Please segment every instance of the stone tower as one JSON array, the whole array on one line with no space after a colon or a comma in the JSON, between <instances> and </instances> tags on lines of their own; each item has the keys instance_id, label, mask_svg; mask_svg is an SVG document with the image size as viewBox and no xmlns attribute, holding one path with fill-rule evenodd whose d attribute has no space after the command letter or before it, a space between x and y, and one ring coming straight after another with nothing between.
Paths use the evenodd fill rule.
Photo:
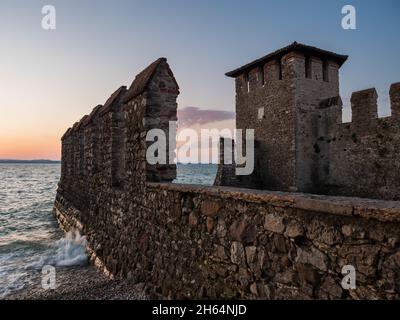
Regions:
<instances>
[{"instance_id":1,"label":"stone tower","mask_svg":"<svg viewBox=\"0 0 400 320\"><path fill-rule=\"evenodd\" d=\"M317 186L322 174L318 161L318 153L315 143L318 137L318 123L320 115L320 102L325 99L339 96L339 69L348 57L295 42L290 45L225 74L236 79L236 129L255 129L256 152L255 167L256 187L262 189L292 191L312 192ZM336 115L340 119L340 111Z\"/></svg>"}]
</instances>

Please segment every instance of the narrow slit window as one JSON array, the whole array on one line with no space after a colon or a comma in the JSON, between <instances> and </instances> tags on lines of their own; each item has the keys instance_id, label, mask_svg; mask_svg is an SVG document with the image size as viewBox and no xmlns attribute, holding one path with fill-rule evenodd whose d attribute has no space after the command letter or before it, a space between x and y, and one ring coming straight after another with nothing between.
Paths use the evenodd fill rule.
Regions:
<instances>
[{"instance_id":1,"label":"narrow slit window","mask_svg":"<svg viewBox=\"0 0 400 320\"><path fill-rule=\"evenodd\" d=\"M329 68L328 70L329 66L328 63L325 59L323 62L323 81L328 82L329 82Z\"/></svg>"},{"instance_id":2,"label":"narrow slit window","mask_svg":"<svg viewBox=\"0 0 400 320\"><path fill-rule=\"evenodd\" d=\"M283 61L279 60L279 65L278 63L279 69L279 80L282 80L282 62Z\"/></svg>"},{"instance_id":3,"label":"narrow slit window","mask_svg":"<svg viewBox=\"0 0 400 320\"><path fill-rule=\"evenodd\" d=\"M245 88L246 92L250 92L250 87L249 74L247 73L246 72L244 77L245 83Z\"/></svg>"},{"instance_id":4,"label":"narrow slit window","mask_svg":"<svg viewBox=\"0 0 400 320\"><path fill-rule=\"evenodd\" d=\"M265 84L264 68L264 66L261 66L259 69L259 74L261 86L264 86Z\"/></svg>"},{"instance_id":5,"label":"narrow slit window","mask_svg":"<svg viewBox=\"0 0 400 320\"><path fill-rule=\"evenodd\" d=\"M305 60L305 77L307 78L311 78L311 64L310 57L306 57Z\"/></svg>"}]
</instances>

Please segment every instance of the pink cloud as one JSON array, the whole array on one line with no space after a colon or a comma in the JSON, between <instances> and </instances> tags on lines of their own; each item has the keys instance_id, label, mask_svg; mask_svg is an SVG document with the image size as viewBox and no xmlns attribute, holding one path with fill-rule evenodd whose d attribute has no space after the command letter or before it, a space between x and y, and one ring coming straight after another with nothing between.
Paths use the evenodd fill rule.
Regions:
<instances>
[{"instance_id":1,"label":"pink cloud","mask_svg":"<svg viewBox=\"0 0 400 320\"><path fill-rule=\"evenodd\" d=\"M178 109L178 127L180 128L189 127L196 124L200 125L209 123L214 122L235 119L235 112L227 111L222 111L206 109L202 109L198 107L186 107L182 109Z\"/></svg>"}]
</instances>

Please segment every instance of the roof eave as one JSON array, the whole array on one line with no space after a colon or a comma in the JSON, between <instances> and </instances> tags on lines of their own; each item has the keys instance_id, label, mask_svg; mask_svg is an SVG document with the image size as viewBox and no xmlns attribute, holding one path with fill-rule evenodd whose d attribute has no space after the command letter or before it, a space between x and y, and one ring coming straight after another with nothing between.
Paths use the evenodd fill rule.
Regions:
<instances>
[{"instance_id":1,"label":"roof eave","mask_svg":"<svg viewBox=\"0 0 400 320\"><path fill-rule=\"evenodd\" d=\"M348 55L342 55L332 52L314 47L301 44L301 43L294 42L290 45L277 50L273 52L251 62L229 72L225 73L226 76L231 77L235 77L247 70L256 66L267 62L272 60L279 59L284 55L290 52L297 52L308 51L313 52L317 55L324 55L330 57L331 60L339 64L340 68L348 58Z\"/></svg>"}]
</instances>

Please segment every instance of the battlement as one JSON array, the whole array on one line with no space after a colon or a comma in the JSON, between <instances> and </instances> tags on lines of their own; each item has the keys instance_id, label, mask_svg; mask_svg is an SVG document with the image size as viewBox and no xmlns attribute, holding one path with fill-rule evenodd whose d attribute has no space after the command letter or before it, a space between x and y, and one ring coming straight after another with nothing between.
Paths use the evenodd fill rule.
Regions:
<instances>
[{"instance_id":1,"label":"battlement","mask_svg":"<svg viewBox=\"0 0 400 320\"><path fill-rule=\"evenodd\" d=\"M226 74L227 76L234 77L236 82L236 93L239 95L254 91L272 81L302 79L307 79L324 82L338 83L338 72L341 65L347 60L347 56L343 55L339 55L328 51L294 42L294 43L247 64Z\"/></svg>"},{"instance_id":2,"label":"battlement","mask_svg":"<svg viewBox=\"0 0 400 320\"><path fill-rule=\"evenodd\" d=\"M176 98L179 92L179 88L165 58L159 58L136 76L128 90L126 86L119 87L107 100L103 105L97 105L89 114L83 117L64 133L62 140L62 167L61 182L73 185L75 190L94 192L94 186L105 188L122 187L126 179L132 179L132 175L139 174L137 168L142 165L145 158L146 146L138 143L137 131L147 131L156 126L168 134L170 120L176 119ZM164 164L146 165L146 169L143 173L148 181L172 181L176 176L176 169L175 165ZM86 204L84 200L79 201L81 195L79 191L75 196L83 208ZM126 152L126 150L135 148L135 154ZM130 131L135 131L136 133L131 135ZM172 152L168 148L167 153ZM92 181L97 181L96 185Z\"/></svg>"},{"instance_id":3,"label":"battlement","mask_svg":"<svg viewBox=\"0 0 400 320\"><path fill-rule=\"evenodd\" d=\"M254 66L235 77L236 87L236 93L240 95L250 93L269 84L271 82L276 81L300 79L306 79L323 82L338 84L338 76L339 66L337 63L330 60L325 60L315 57L307 57L299 53L289 53L281 58L280 60L271 60L260 66Z\"/></svg>"},{"instance_id":4,"label":"battlement","mask_svg":"<svg viewBox=\"0 0 400 320\"><path fill-rule=\"evenodd\" d=\"M354 92L351 95L351 106L352 118L350 124L354 130L362 131L363 129L368 130L372 127L386 123L397 122L400 115L399 109L400 93L400 83L393 83L390 87L389 96L390 100L391 116L382 117L378 117L378 95L375 87ZM340 96L330 97L331 98L322 99L319 103L318 109L328 109L326 116L335 114L333 116L338 120L334 122L338 124L348 125L349 122L342 123L342 113L343 103Z\"/></svg>"},{"instance_id":5,"label":"battlement","mask_svg":"<svg viewBox=\"0 0 400 320\"><path fill-rule=\"evenodd\" d=\"M389 93L390 97L391 106L392 116L397 117L395 118L400 118L400 82L396 83L394 83L391 85Z\"/></svg>"},{"instance_id":6,"label":"battlement","mask_svg":"<svg viewBox=\"0 0 400 320\"><path fill-rule=\"evenodd\" d=\"M393 83L390 89L391 117L378 118L378 95L376 89L372 88L352 93L351 98L352 121L346 124L342 122L343 102L339 95L339 70L348 57L314 47L294 43L225 74L236 79L236 128L241 129L255 129L255 141L258 146L255 166L258 188L270 190L295 191L347 195L388 199L399 199L398 169L393 180L389 175L400 164L400 157L397 151L400 138L399 118L400 112L400 83ZM235 180L222 177L218 181ZM368 174L363 174L364 168L369 168Z\"/></svg>"},{"instance_id":7,"label":"battlement","mask_svg":"<svg viewBox=\"0 0 400 320\"><path fill-rule=\"evenodd\" d=\"M352 93L351 98L352 122L342 123L342 102L340 96L321 100L315 114L318 135L314 136L312 142L316 151L314 165L318 173L314 182L317 187L314 191L320 193L360 196L396 200L400 200L399 187L399 178L400 156L398 152L400 145L400 124L398 111L399 87L397 83L391 85L390 94L392 116L378 118L378 95L375 88L370 88Z\"/></svg>"},{"instance_id":8,"label":"battlement","mask_svg":"<svg viewBox=\"0 0 400 320\"><path fill-rule=\"evenodd\" d=\"M378 117L377 103L377 99L378 95L374 87L370 89L362 90L363 91L354 92L351 96L352 123L359 125L365 125L370 119L374 119Z\"/></svg>"}]
</instances>

